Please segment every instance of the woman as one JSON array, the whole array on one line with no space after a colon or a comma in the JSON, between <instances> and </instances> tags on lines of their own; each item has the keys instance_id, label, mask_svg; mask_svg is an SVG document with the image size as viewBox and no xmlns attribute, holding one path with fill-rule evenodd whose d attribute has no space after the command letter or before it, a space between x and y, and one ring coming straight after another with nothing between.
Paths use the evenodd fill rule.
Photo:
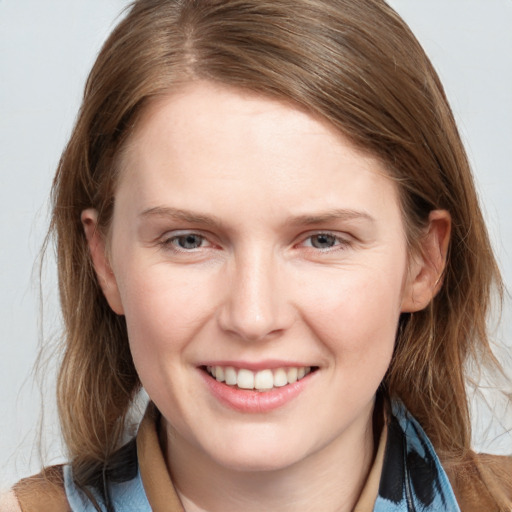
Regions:
<instances>
[{"instance_id":1,"label":"woman","mask_svg":"<svg viewBox=\"0 0 512 512\"><path fill-rule=\"evenodd\" d=\"M511 460L475 455L471 450L464 367L473 358L495 365L484 324L492 290L502 287L481 214L464 150L437 75L409 29L382 0L198 1L140 0L132 8L107 41L90 75L80 115L55 179L53 229L56 238L66 342L58 389L60 418L71 464L19 483L14 490L23 510L243 510L509 510L512 504ZM128 412L142 385L152 400L135 440L124 443Z\"/></svg>"}]
</instances>

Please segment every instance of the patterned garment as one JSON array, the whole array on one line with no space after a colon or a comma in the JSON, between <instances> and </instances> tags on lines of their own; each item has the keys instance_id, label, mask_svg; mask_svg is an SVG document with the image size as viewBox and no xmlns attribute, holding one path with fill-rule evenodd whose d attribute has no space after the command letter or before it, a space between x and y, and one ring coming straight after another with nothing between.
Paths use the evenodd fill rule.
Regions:
<instances>
[{"instance_id":1,"label":"patterned garment","mask_svg":"<svg viewBox=\"0 0 512 512\"><path fill-rule=\"evenodd\" d=\"M401 402L394 401L392 405L392 414L388 426L388 434L384 461L377 500L373 512L461 512L447 476L434 450L430 441L419 424Z\"/></svg>"},{"instance_id":2,"label":"patterned garment","mask_svg":"<svg viewBox=\"0 0 512 512\"><path fill-rule=\"evenodd\" d=\"M420 425L400 402L392 402L392 414L388 422L388 432L383 465L378 494L373 511L378 512L461 512L448 479L430 442ZM132 471L128 471L129 477L109 479L108 491L115 512L153 512L146 496L137 462L135 443L131 442L123 451L129 454ZM72 511L91 512L95 510L83 493L74 486L70 466L66 466L64 470L65 490ZM94 496L98 497L97 493L93 491Z\"/></svg>"}]
</instances>

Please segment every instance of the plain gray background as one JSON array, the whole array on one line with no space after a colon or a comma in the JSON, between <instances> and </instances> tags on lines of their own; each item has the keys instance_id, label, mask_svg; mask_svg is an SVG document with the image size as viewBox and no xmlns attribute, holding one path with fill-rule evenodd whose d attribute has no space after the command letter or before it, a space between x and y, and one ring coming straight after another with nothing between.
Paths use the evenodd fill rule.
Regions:
<instances>
[{"instance_id":1,"label":"plain gray background","mask_svg":"<svg viewBox=\"0 0 512 512\"><path fill-rule=\"evenodd\" d=\"M47 453L50 463L61 459L52 393L53 370L51 366L43 372L49 390L41 395L31 374L40 338L53 339L60 332L54 266L50 258L43 275L43 311L39 303L39 276L34 266L48 225L47 199L53 174L77 112L85 79L104 38L112 28L127 0L0 0L0 318L1 332L0 355L0 486L8 486L19 477L38 470L39 463L35 447L41 396L45 398ZM392 4L410 25L438 69L455 113L472 162L490 233L509 289L512 284L512 85L512 0L391 0ZM512 413L497 396L489 393L498 419L489 427L489 412L483 405L475 406L476 446L489 451L512 453L512 438L503 434L504 429L512 427ZM512 341L511 301L506 304L502 328L493 336L500 346L500 357L506 356Z\"/></svg>"}]
</instances>

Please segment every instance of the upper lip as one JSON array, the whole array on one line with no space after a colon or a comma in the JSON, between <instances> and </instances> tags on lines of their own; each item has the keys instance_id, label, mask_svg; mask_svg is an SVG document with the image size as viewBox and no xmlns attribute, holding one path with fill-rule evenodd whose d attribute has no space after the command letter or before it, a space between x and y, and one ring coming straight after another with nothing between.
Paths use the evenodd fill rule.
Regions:
<instances>
[{"instance_id":1,"label":"upper lip","mask_svg":"<svg viewBox=\"0 0 512 512\"><path fill-rule=\"evenodd\" d=\"M258 371L268 369L286 368L295 367L317 367L313 364L293 361L279 360L272 359L272 360L253 361L227 360L215 360L205 361L200 364L199 367L213 366L232 367L239 369L247 369L253 371Z\"/></svg>"}]
</instances>

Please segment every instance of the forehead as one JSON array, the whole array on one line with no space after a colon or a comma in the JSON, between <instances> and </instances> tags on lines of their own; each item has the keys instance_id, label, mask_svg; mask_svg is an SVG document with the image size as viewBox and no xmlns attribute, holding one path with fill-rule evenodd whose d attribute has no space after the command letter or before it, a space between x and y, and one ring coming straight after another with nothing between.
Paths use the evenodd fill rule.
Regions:
<instances>
[{"instance_id":1,"label":"forehead","mask_svg":"<svg viewBox=\"0 0 512 512\"><path fill-rule=\"evenodd\" d=\"M396 187L379 161L357 149L329 124L287 103L207 82L191 83L177 91L153 101L142 115L121 159L121 173L118 194L124 189L132 189L134 203L145 203L147 208L173 203L181 208L201 197L202 206L221 210L228 204L238 205L247 200L259 203L260 210L282 207L288 209L287 214L304 214L308 204L313 208L362 208L365 200L369 206L389 202L396 205Z\"/></svg>"},{"instance_id":2,"label":"forehead","mask_svg":"<svg viewBox=\"0 0 512 512\"><path fill-rule=\"evenodd\" d=\"M252 141L265 143L270 151L274 145L274 135L279 131L279 144L286 137L302 137L324 139L328 136L332 141L338 141L344 136L328 122L317 115L308 112L301 106L284 99L271 98L251 91L206 81L193 81L181 85L174 91L150 100L137 121L135 130L126 146L125 153L128 157L132 148L148 142L158 134L170 135L169 142L181 138L180 142L201 142L201 147L206 149L217 144L220 136L226 136L234 146L241 141L247 144ZM361 158L372 159L367 153L359 149L358 153ZM199 135L202 140L193 139L194 135ZM336 144L330 147L336 150Z\"/></svg>"}]
</instances>

